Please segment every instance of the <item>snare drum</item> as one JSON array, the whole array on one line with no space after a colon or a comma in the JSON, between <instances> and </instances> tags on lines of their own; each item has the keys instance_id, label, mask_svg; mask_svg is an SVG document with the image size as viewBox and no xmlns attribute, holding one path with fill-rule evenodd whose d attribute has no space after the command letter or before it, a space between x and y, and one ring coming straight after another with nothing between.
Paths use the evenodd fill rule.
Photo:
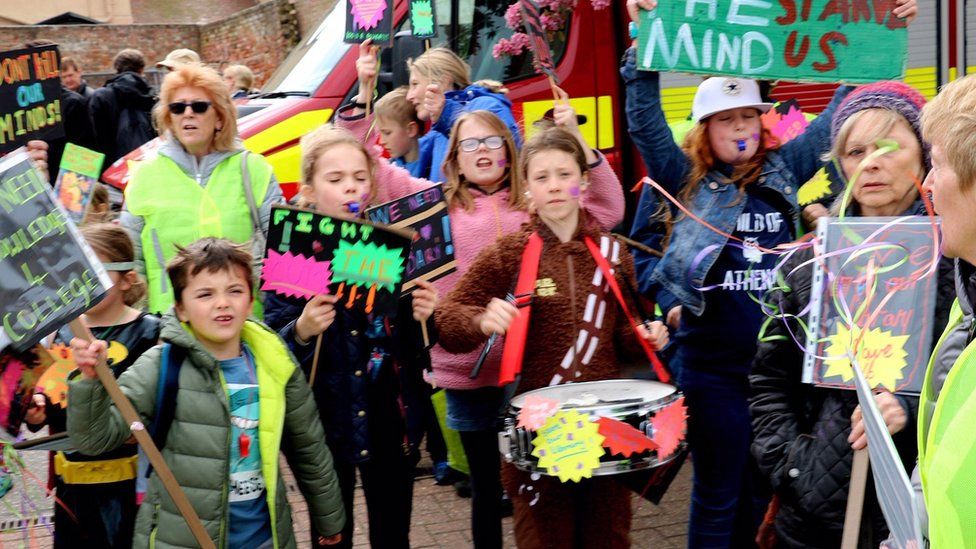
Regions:
<instances>
[{"instance_id":1,"label":"snare drum","mask_svg":"<svg viewBox=\"0 0 976 549\"><path fill-rule=\"evenodd\" d=\"M533 395L557 401L561 410L571 409L582 414L588 414L594 422L600 416L623 421L653 439L654 433L651 420L659 411L676 402L682 395L674 386L652 381L623 379L564 384L537 389L514 397L504 420L504 430L499 433L499 447L504 458L520 470L548 475L548 470L538 467L538 458L532 455L535 431L518 427L518 416L527 396ZM607 449L600 460L600 466L592 471L594 476L613 475L661 466L669 462L681 453L686 444L682 437L679 447L671 454L660 460L656 449L625 457L616 454L611 455Z\"/></svg>"}]
</instances>

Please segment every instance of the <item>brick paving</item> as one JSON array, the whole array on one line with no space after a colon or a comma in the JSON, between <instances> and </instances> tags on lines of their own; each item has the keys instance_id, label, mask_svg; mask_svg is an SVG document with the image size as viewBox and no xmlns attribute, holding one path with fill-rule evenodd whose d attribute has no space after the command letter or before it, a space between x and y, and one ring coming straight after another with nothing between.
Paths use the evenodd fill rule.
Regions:
<instances>
[{"instance_id":1,"label":"brick paving","mask_svg":"<svg viewBox=\"0 0 976 549\"><path fill-rule=\"evenodd\" d=\"M469 524L471 499L459 498L451 486L437 486L429 474L418 476L415 484L411 533L411 546L416 549L433 548L471 548ZM635 496L633 500L634 515L631 537L634 548L677 549L685 547L690 495L691 464L687 461L658 507ZM0 548L26 547L44 549L52 548L51 526L41 524L26 528L20 528L0 533ZM286 469L285 482L300 548L310 548L308 519L305 504L290 474ZM369 548L365 501L361 491L357 490L354 507L355 519L354 548ZM512 519L507 517L503 522L504 547L515 548ZM51 505L50 500L40 510L42 518L50 518ZM42 479L46 474L46 463L43 469L31 467ZM7 504L18 505L11 492L5 500Z\"/></svg>"}]
</instances>

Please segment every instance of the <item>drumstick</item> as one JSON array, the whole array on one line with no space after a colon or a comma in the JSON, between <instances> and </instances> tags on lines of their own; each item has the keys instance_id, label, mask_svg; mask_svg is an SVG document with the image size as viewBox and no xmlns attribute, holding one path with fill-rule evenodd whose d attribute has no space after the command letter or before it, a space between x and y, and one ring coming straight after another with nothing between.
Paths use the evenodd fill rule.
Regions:
<instances>
[{"instance_id":1,"label":"drumstick","mask_svg":"<svg viewBox=\"0 0 976 549\"><path fill-rule=\"evenodd\" d=\"M476 379L480 373L480 371L486 359L498 336L497 332L490 335L479 357L469 375L469 379ZM511 304L516 305L515 295L510 292L506 295L505 300Z\"/></svg>"}]
</instances>

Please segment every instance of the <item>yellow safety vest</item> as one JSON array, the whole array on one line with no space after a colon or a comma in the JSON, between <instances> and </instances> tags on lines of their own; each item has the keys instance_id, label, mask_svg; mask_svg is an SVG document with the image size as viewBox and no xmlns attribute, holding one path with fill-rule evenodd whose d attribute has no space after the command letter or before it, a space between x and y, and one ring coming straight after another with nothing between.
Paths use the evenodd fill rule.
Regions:
<instances>
[{"instance_id":1,"label":"yellow safety vest","mask_svg":"<svg viewBox=\"0 0 976 549\"><path fill-rule=\"evenodd\" d=\"M125 193L128 212L143 218L145 225L140 236L148 286L148 311L156 313L167 312L173 305L174 300L165 265L175 254L177 244L186 245L204 237L221 237L240 243L246 243L252 238L253 224L244 190L240 155L228 156L215 167L205 187L190 177L170 158L159 154L155 159L147 162L134 173ZM272 168L262 156L249 153L247 161L254 197L258 204L263 200L271 180Z\"/></svg>"},{"instance_id":2,"label":"yellow safety vest","mask_svg":"<svg viewBox=\"0 0 976 549\"><path fill-rule=\"evenodd\" d=\"M923 491L929 522L928 538L934 549L976 548L976 440L976 342L970 343L956 360L950 370L938 398L934 399L932 383L933 364L948 333L959 328L964 315L956 302L953 306L948 325L932 355L920 397L918 434L919 462Z\"/></svg>"}]
</instances>

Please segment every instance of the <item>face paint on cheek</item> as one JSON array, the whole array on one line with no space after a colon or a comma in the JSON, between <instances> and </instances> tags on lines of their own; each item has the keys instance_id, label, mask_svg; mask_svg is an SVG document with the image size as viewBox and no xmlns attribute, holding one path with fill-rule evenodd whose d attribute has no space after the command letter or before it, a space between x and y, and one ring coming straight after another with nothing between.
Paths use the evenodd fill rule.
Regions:
<instances>
[{"instance_id":1,"label":"face paint on cheek","mask_svg":"<svg viewBox=\"0 0 976 549\"><path fill-rule=\"evenodd\" d=\"M569 188L568 192L570 196L574 198L578 198L580 195L580 189L577 185L573 187Z\"/></svg>"},{"instance_id":2,"label":"face paint on cheek","mask_svg":"<svg viewBox=\"0 0 976 549\"><path fill-rule=\"evenodd\" d=\"M497 163L498 167L503 168L505 168L507 165L507 159L503 158L497 161Z\"/></svg>"},{"instance_id":3,"label":"face paint on cheek","mask_svg":"<svg viewBox=\"0 0 976 549\"><path fill-rule=\"evenodd\" d=\"M760 140L760 135L759 133L755 133L754 135L753 133L752 139L758 143Z\"/></svg>"}]
</instances>

